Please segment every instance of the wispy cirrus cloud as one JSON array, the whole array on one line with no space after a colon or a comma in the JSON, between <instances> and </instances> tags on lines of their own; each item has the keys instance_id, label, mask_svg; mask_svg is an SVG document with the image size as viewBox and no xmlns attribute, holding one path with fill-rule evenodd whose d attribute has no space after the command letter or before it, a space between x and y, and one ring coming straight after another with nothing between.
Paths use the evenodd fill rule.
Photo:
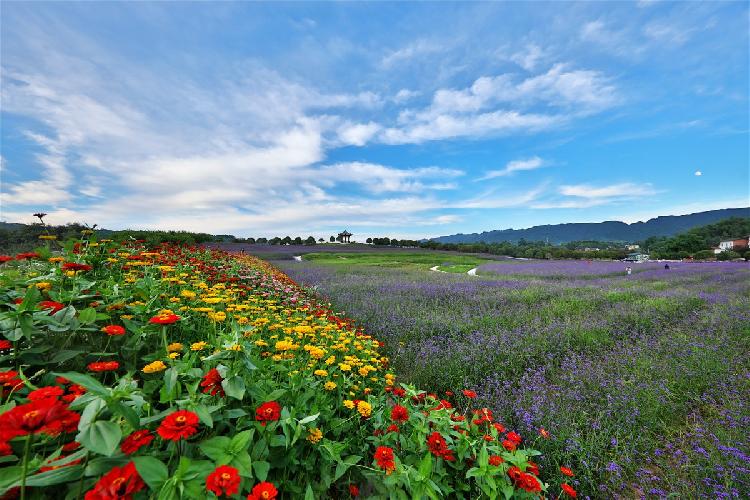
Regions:
<instances>
[{"instance_id":1,"label":"wispy cirrus cloud","mask_svg":"<svg viewBox=\"0 0 750 500\"><path fill-rule=\"evenodd\" d=\"M487 172L481 177L474 181L482 181L500 177L504 177L513 174L514 172L523 171L535 170L544 166L547 164L543 159L537 156L535 156L530 158L521 160L515 160L508 162L504 168L499 170L492 170Z\"/></svg>"}]
</instances>

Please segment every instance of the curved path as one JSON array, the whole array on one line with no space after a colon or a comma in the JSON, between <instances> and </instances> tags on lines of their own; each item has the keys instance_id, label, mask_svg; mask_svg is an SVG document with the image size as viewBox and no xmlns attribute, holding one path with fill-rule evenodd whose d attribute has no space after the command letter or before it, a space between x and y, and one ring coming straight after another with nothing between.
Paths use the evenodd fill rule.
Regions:
<instances>
[{"instance_id":1,"label":"curved path","mask_svg":"<svg viewBox=\"0 0 750 500\"><path fill-rule=\"evenodd\" d=\"M445 273L448 273L445 271L443 271L439 269L439 265L437 265L430 268L430 271ZM476 272L478 268L473 268L468 271L467 272L468 275L473 276L477 276Z\"/></svg>"}]
</instances>

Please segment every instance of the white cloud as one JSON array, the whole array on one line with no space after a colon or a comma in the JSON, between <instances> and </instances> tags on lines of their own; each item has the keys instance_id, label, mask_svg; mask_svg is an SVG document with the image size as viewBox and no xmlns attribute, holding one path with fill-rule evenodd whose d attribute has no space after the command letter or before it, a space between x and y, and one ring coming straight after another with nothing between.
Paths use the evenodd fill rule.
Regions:
<instances>
[{"instance_id":1,"label":"white cloud","mask_svg":"<svg viewBox=\"0 0 750 500\"><path fill-rule=\"evenodd\" d=\"M398 126L386 127L378 136L379 140L388 144L422 143L426 141L462 137L478 138L501 134L535 132L561 125L576 117L594 113L616 104L620 101L617 90L608 77L597 71L569 69L567 64L557 64L545 73L519 80L512 74L480 77L469 87L461 89L438 89L434 94L431 104L423 109L406 109L399 114ZM543 108L546 112L526 112L524 108ZM515 108L506 109L499 106Z\"/></svg>"},{"instance_id":2,"label":"white cloud","mask_svg":"<svg viewBox=\"0 0 750 500\"><path fill-rule=\"evenodd\" d=\"M559 191L562 195L571 196L589 199L595 199L621 197L634 197L651 195L657 193L650 184L620 183L610 185L597 187L589 184L567 185L560 186Z\"/></svg>"},{"instance_id":3,"label":"white cloud","mask_svg":"<svg viewBox=\"0 0 750 500\"><path fill-rule=\"evenodd\" d=\"M387 144L397 144L420 143L427 141L463 137L477 138L495 135L531 132L545 130L563 121L560 117L538 114L522 114L515 111L500 110L476 115L457 116L448 114L435 116L428 121L421 121L398 128L386 128L379 136L381 141Z\"/></svg>"},{"instance_id":4,"label":"white cloud","mask_svg":"<svg viewBox=\"0 0 750 500\"><path fill-rule=\"evenodd\" d=\"M434 41L423 39L419 39L399 49L390 52L381 59L381 65L385 68L390 68L396 65L408 62L412 60L431 53L435 53L444 50L443 45Z\"/></svg>"},{"instance_id":5,"label":"white cloud","mask_svg":"<svg viewBox=\"0 0 750 500\"><path fill-rule=\"evenodd\" d=\"M515 160L508 162L504 168L500 170L495 170L489 171L483 176L475 180L477 181L487 180L489 179L506 176L510 175L515 172L520 171L534 170L545 166L544 160L537 156L535 156L528 159L520 160Z\"/></svg>"},{"instance_id":6,"label":"white cloud","mask_svg":"<svg viewBox=\"0 0 750 500\"><path fill-rule=\"evenodd\" d=\"M340 126L337 131L337 136L343 145L363 146L371 140L382 128L379 124L371 121L367 123L352 123L348 122Z\"/></svg>"},{"instance_id":7,"label":"white cloud","mask_svg":"<svg viewBox=\"0 0 750 500\"><path fill-rule=\"evenodd\" d=\"M531 43L522 50L513 54L509 59L514 62L527 71L533 71L545 56L544 51L537 44Z\"/></svg>"},{"instance_id":8,"label":"white cloud","mask_svg":"<svg viewBox=\"0 0 750 500\"><path fill-rule=\"evenodd\" d=\"M418 91L406 89L400 89L393 98L393 101L398 104L400 104L410 100L422 94Z\"/></svg>"}]
</instances>

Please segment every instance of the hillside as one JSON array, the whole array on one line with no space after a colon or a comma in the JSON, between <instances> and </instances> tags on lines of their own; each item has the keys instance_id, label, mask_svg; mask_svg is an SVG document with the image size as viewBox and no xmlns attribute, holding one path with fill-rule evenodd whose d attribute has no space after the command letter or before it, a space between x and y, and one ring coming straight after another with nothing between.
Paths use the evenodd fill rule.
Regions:
<instances>
[{"instance_id":1,"label":"hillside","mask_svg":"<svg viewBox=\"0 0 750 500\"><path fill-rule=\"evenodd\" d=\"M572 223L536 226L525 229L511 229L487 231L482 233L460 234L437 237L432 240L440 243L517 242L522 239L529 241L547 241L554 244L585 240L630 242L641 241L651 237L663 237L676 235L696 227L711 224L730 217L750 217L750 208L729 208L676 216L661 216L647 221L629 224L619 221L608 221L597 223Z\"/></svg>"}]
</instances>

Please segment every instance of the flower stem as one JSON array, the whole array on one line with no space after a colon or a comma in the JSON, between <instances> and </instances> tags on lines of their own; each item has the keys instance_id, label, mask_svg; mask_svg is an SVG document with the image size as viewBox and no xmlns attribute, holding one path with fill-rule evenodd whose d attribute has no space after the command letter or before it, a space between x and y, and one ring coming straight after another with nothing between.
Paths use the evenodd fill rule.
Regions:
<instances>
[{"instance_id":1,"label":"flower stem","mask_svg":"<svg viewBox=\"0 0 750 500\"><path fill-rule=\"evenodd\" d=\"M28 434L26 438L24 449L23 461L22 466L22 473L20 491L20 496L21 500L25 500L26 496L26 479L32 438L32 434Z\"/></svg>"}]
</instances>

